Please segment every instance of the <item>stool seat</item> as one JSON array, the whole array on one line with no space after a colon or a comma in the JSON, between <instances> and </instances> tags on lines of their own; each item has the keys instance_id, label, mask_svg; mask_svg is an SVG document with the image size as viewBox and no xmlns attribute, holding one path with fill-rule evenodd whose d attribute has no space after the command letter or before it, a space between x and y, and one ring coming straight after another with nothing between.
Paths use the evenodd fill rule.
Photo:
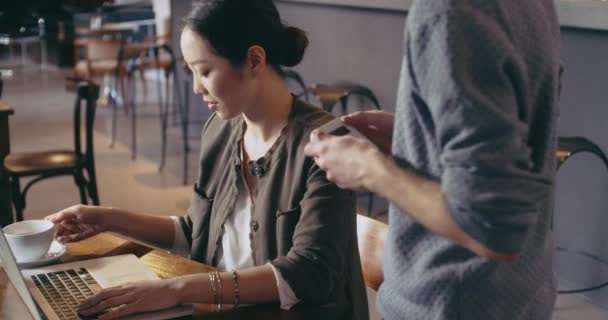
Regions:
<instances>
[{"instance_id":1,"label":"stool seat","mask_svg":"<svg viewBox=\"0 0 608 320\"><path fill-rule=\"evenodd\" d=\"M117 61L114 59L109 59L105 60L98 60L89 62L85 61L81 61L77 62L74 68L74 73L76 77L84 78L87 79L91 78L93 74L97 74L99 73L103 74L107 74L111 73L115 71L118 65ZM121 66L121 68L124 73L124 66Z\"/></svg>"},{"instance_id":2,"label":"stool seat","mask_svg":"<svg viewBox=\"0 0 608 320\"><path fill-rule=\"evenodd\" d=\"M312 84L310 90L319 100L323 106L329 105L332 106L338 102L341 98L346 97L350 93L348 89L320 84Z\"/></svg>"},{"instance_id":3,"label":"stool seat","mask_svg":"<svg viewBox=\"0 0 608 320\"><path fill-rule=\"evenodd\" d=\"M58 150L56 151L50 151L22 153L9 154L4 160L4 164L5 168L9 173L20 176L36 175L41 173L62 172L72 170L78 167L82 162L74 151L62 150Z\"/></svg>"},{"instance_id":4,"label":"stool seat","mask_svg":"<svg viewBox=\"0 0 608 320\"><path fill-rule=\"evenodd\" d=\"M342 84L329 85L321 84L312 84L309 90L320 102L325 111L332 112L335 105L340 102L342 115L348 114L348 99L352 96L358 96L363 97L370 101L375 109L381 110L379 103L374 93L367 87L362 85L349 83L344 83Z\"/></svg>"}]
</instances>

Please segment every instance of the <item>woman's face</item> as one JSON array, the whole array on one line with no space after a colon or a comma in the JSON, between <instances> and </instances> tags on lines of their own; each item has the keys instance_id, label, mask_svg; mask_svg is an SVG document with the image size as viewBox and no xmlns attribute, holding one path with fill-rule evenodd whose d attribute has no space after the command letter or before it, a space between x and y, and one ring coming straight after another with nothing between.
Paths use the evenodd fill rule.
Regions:
<instances>
[{"instance_id":1,"label":"woman's face","mask_svg":"<svg viewBox=\"0 0 608 320\"><path fill-rule=\"evenodd\" d=\"M208 42L198 34L186 27L182 32L180 44L182 53L185 61L193 74L193 89L194 93L201 96L206 103L210 111L215 112L223 119L229 119L234 117L245 111L252 99L253 87L253 82L247 75L244 68L234 67L227 59L216 54Z\"/></svg>"}]
</instances>

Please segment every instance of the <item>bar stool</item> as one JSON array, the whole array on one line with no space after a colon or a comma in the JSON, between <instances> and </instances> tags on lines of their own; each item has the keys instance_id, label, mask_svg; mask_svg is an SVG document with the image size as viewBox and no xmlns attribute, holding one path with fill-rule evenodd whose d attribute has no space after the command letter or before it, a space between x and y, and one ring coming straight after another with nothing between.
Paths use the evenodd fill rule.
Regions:
<instances>
[{"instance_id":1,"label":"bar stool","mask_svg":"<svg viewBox=\"0 0 608 320\"><path fill-rule=\"evenodd\" d=\"M348 113L348 102L350 97L359 96L367 99L372 102L374 109L381 110L378 100L372 90L367 87L362 85L345 83L345 84L330 85L320 84L312 84L309 90L319 101L321 104L323 109L331 113L336 104L340 101L341 110L341 114L344 115Z\"/></svg>"},{"instance_id":2,"label":"bar stool","mask_svg":"<svg viewBox=\"0 0 608 320\"><path fill-rule=\"evenodd\" d=\"M166 44L154 42L145 42L141 43L134 43L123 46L119 54L118 61L127 61L126 65L126 76L130 94L129 100L124 102L132 110L131 114L131 143L132 159L135 160L137 149L137 134L136 87L134 79L134 75L137 70L142 74L144 70L156 70L157 78L157 88L161 133L161 156L159 170L160 172L164 167L166 158L167 130L167 120L171 101L170 86L170 80L175 74L175 70L176 60L172 49ZM112 120L112 141L116 140L116 129L117 125L116 112L114 108ZM164 77L165 90L162 87L161 72Z\"/></svg>"},{"instance_id":3,"label":"bar stool","mask_svg":"<svg viewBox=\"0 0 608 320\"><path fill-rule=\"evenodd\" d=\"M328 112L332 113L335 106L339 101L342 115L346 115L348 112L348 107L349 97L358 96L365 98L370 101L375 109L381 110L380 104L372 90L365 86L357 84L346 84L329 85L321 84L312 84L309 90L319 101L323 109ZM374 198L374 193L370 192L357 193L357 197L364 196L368 196L368 208L367 212L368 216L371 216L373 208Z\"/></svg>"},{"instance_id":4,"label":"bar stool","mask_svg":"<svg viewBox=\"0 0 608 320\"><path fill-rule=\"evenodd\" d=\"M77 81L77 83L68 83L68 90L77 92L73 116L74 150L56 150L9 154L4 160L4 167L9 176L12 188L12 199L16 213L16 221L23 221L23 211L27 205L25 201L27 192L33 184L47 178L66 175L72 175L79 190L82 204L87 204L87 192L94 205L99 205L99 199L97 187L94 161L93 142L93 127L96 108L96 102L99 96L99 86L89 81ZM82 150L81 135L81 115L83 102L85 102L85 150ZM22 192L19 179L24 177L34 177L26 185Z\"/></svg>"},{"instance_id":5,"label":"bar stool","mask_svg":"<svg viewBox=\"0 0 608 320\"><path fill-rule=\"evenodd\" d=\"M569 159L574 155L578 153L587 152L597 156L603 163L606 169L608 170L608 157L597 144L587 138L576 136L570 137L558 137L558 143L556 155L557 161L557 170ZM607 287L608 286L608 282L603 282L603 283L589 287L565 290L558 290L558 294L574 294L596 290ZM557 247L557 250L567 252L571 249L565 248ZM587 253L576 252L574 253L589 257ZM553 228L553 221L554 217L551 217L551 225Z\"/></svg>"}]
</instances>

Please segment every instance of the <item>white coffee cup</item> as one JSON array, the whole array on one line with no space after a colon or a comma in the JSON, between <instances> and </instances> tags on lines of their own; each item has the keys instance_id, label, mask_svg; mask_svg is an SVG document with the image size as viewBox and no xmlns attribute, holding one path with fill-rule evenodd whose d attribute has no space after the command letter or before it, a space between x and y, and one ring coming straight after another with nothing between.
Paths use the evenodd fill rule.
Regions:
<instances>
[{"instance_id":1,"label":"white coffee cup","mask_svg":"<svg viewBox=\"0 0 608 320\"><path fill-rule=\"evenodd\" d=\"M3 232L6 238L15 258L19 262L28 262L35 261L43 257L47 254L54 239L55 225L53 222L46 220L26 220L20 222L14 223L3 228Z\"/></svg>"}]
</instances>

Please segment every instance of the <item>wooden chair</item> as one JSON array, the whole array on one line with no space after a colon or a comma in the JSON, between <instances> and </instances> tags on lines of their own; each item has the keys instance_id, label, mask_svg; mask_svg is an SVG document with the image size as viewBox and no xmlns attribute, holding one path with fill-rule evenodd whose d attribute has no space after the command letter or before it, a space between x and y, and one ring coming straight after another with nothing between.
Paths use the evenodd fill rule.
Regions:
<instances>
[{"instance_id":1,"label":"wooden chair","mask_svg":"<svg viewBox=\"0 0 608 320\"><path fill-rule=\"evenodd\" d=\"M108 97L108 103L113 105L113 107L118 108L121 101L127 101L128 97L125 85L125 64L119 59L121 48L125 45L125 40L121 39L95 38L88 38L83 36L74 40L75 54L74 77L93 81L98 77L108 77L113 78L117 85L111 85L112 89ZM125 111L128 111L127 107L124 103Z\"/></svg>"},{"instance_id":2,"label":"wooden chair","mask_svg":"<svg viewBox=\"0 0 608 320\"><path fill-rule=\"evenodd\" d=\"M309 90L319 101L324 109L329 112L332 112L336 104L340 101L341 110L341 114L344 115L348 113L348 102L350 97L359 96L368 99L376 110L381 110L380 104L372 90L367 87L362 85L345 83L345 84L330 85L320 84L312 84Z\"/></svg>"},{"instance_id":3,"label":"wooden chair","mask_svg":"<svg viewBox=\"0 0 608 320\"><path fill-rule=\"evenodd\" d=\"M87 191L94 205L99 205L99 199L96 182L93 148L93 127L96 108L96 101L99 96L99 87L91 82L83 81L76 84L77 97L75 102L73 122L74 138L74 150L58 150L9 154L3 161L11 183L13 204L16 212L16 221L23 221L23 211L26 206L25 198L28 190L36 182L53 177L67 175L72 175L80 193L81 203L87 204ZM82 102L85 102L85 149L83 153L81 139L81 116ZM24 177L35 177L29 182L22 191L20 187L20 180ZM85 171L88 178L85 178Z\"/></svg>"},{"instance_id":4,"label":"wooden chair","mask_svg":"<svg viewBox=\"0 0 608 320\"><path fill-rule=\"evenodd\" d=\"M358 214L357 217L357 236L361 262L365 285L367 287L377 291L383 281L382 260L382 256L384 245L388 231L388 225L374 219Z\"/></svg>"},{"instance_id":5,"label":"wooden chair","mask_svg":"<svg viewBox=\"0 0 608 320\"><path fill-rule=\"evenodd\" d=\"M342 84L331 85L319 84L312 84L310 88L303 94L311 93L316 97L321 104L322 108L328 112L332 113L334 108L339 102L341 107L341 114L345 115L349 113L348 106L349 98L357 96L367 99L376 110L381 110L379 102L372 90L365 86L357 84L344 83ZM372 215L374 199L374 193L370 192L358 192L356 197L368 196L368 216Z\"/></svg>"}]
</instances>

